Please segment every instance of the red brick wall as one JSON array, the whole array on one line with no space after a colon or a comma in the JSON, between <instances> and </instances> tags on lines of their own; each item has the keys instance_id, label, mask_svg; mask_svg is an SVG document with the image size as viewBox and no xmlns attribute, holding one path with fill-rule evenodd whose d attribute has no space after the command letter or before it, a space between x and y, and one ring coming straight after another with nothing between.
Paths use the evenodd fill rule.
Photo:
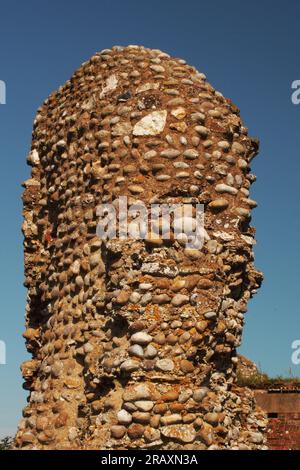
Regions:
<instances>
[{"instance_id":1,"label":"red brick wall","mask_svg":"<svg viewBox=\"0 0 300 470\"><path fill-rule=\"evenodd\" d=\"M300 413L278 413L277 417L269 417L268 431L268 444L271 450L300 450Z\"/></svg>"}]
</instances>

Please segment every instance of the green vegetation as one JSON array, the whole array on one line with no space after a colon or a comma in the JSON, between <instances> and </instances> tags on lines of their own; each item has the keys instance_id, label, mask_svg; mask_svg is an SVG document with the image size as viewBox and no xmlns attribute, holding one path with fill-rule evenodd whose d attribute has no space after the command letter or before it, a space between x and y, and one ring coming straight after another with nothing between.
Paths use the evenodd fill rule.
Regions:
<instances>
[{"instance_id":1,"label":"green vegetation","mask_svg":"<svg viewBox=\"0 0 300 470\"><path fill-rule=\"evenodd\" d=\"M244 386L255 389L262 389L269 388L273 386L286 385L291 385L300 386L300 378L293 376L291 371L289 370L287 376L280 376L270 377L265 373L258 371L252 374L248 375L244 375L239 371L237 374L237 386Z\"/></svg>"}]
</instances>

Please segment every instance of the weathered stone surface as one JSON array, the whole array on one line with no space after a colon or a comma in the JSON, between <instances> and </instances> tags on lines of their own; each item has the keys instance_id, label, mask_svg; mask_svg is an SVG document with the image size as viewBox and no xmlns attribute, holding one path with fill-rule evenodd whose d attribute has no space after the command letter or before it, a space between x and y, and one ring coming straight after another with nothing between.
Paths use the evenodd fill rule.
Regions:
<instances>
[{"instance_id":1,"label":"weathered stone surface","mask_svg":"<svg viewBox=\"0 0 300 470\"><path fill-rule=\"evenodd\" d=\"M129 437L134 440L137 439L141 438L143 435L145 430L144 426L138 423L133 423L135 424L130 425L127 432Z\"/></svg>"},{"instance_id":2,"label":"weathered stone surface","mask_svg":"<svg viewBox=\"0 0 300 470\"><path fill-rule=\"evenodd\" d=\"M138 385L125 389L124 393L123 394L123 400L126 401L131 401L144 400L151 399L153 391L152 391L150 386L147 384L138 384Z\"/></svg>"},{"instance_id":3,"label":"weathered stone surface","mask_svg":"<svg viewBox=\"0 0 300 470\"><path fill-rule=\"evenodd\" d=\"M125 426L121 426L115 425L111 427L111 435L113 438L120 439L125 435L126 431L126 427Z\"/></svg>"},{"instance_id":4,"label":"weathered stone surface","mask_svg":"<svg viewBox=\"0 0 300 470\"><path fill-rule=\"evenodd\" d=\"M147 412L151 410L153 408L154 404L152 401L140 400L134 402L135 405L140 411Z\"/></svg>"},{"instance_id":5,"label":"weathered stone surface","mask_svg":"<svg viewBox=\"0 0 300 470\"><path fill-rule=\"evenodd\" d=\"M51 95L38 110L28 162L32 168L30 177L23 185L24 216L25 282L28 292L24 339L33 359L22 364L22 372L30 395L16 438L17 448L60 449L187 449L264 448L264 437L261 433L262 413L256 411L252 392L235 387L237 361L236 348L240 344L247 302L260 286L262 276L253 266L254 229L250 225L251 211L256 205L250 194L250 187L255 178L250 172L251 161L257 150L257 141L249 137L235 106L214 89L196 69L159 51L137 46L117 47L99 52L80 67L66 84ZM117 214L117 222L125 222L124 213L118 211L119 196L126 196L128 206L141 201L149 210L154 203L164 210L168 204L192 205L191 215L183 212L168 225L163 214L158 215L145 238L100 238L97 229L100 204L111 204ZM198 203L205 205L203 245L189 247L184 229L195 229L195 210ZM128 216L132 226L138 226L134 211ZM109 220L108 233L113 234L113 222ZM182 232L175 238L176 228ZM170 228L170 238L164 237Z\"/></svg>"},{"instance_id":6,"label":"weathered stone surface","mask_svg":"<svg viewBox=\"0 0 300 470\"><path fill-rule=\"evenodd\" d=\"M122 363L120 367L121 370L127 372L132 372L139 369L139 362L136 361L131 359L129 359L123 362Z\"/></svg>"},{"instance_id":7,"label":"weathered stone surface","mask_svg":"<svg viewBox=\"0 0 300 470\"><path fill-rule=\"evenodd\" d=\"M181 294L176 294L173 298L171 302L175 307L181 306L188 303L189 301L189 296Z\"/></svg>"},{"instance_id":8,"label":"weathered stone surface","mask_svg":"<svg viewBox=\"0 0 300 470\"><path fill-rule=\"evenodd\" d=\"M170 414L172 415L167 415L161 418L161 423L164 425L170 425L180 423L182 420L182 418L180 414Z\"/></svg>"},{"instance_id":9,"label":"weathered stone surface","mask_svg":"<svg viewBox=\"0 0 300 470\"><path fill-rule=\"evenodd\" d=\"M206 396L208 392L208 388L206 387L202 387L200 388L195 390L193 395L193 399L197 402L201 402L205 396Z\"/></svg>"},{"instance_id":10,"label":"weathered stone surface","mask_svg":"<svg viewBox=\"0 0 300 470\"><path fill-rule=\"evenodd\" d=\"M161 433L164 437L183 443L190 443L194 441L196 437L196 433L192 425L171 425L169 426L163 426L161 429Z\"/></svg>"},{"instance_id":11,"label":"weathered stone surface","mask_svg":"<svg viewBox=\"0 0 300 470\"><path fill-rule=\"evenodd\" d=\"M220 199L215 199L215 200L209 203L209 207L213 210L223 210L227 208L229 204L229 203L226 199L222 198L218 198Z\"/></svg>"}]
</instances>

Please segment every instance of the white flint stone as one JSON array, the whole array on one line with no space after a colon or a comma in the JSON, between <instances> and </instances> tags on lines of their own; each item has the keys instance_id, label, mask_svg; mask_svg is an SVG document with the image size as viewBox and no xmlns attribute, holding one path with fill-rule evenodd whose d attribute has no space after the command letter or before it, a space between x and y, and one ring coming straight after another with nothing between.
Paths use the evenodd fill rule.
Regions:
<instances>
[{"instance_id":1,"label":"white flint stone","mask_svg":"<svg viewBox=\"0 0 300 470\"><path fill-rule=\"evenodd\" d=\"M151 398L151 390L149 385L147 384L140 384L125 390L122 397L124 401L126 401L147 400Z\"/></svg>"},{"instance_id":2,"label":"white flint stone","mask_svg":"<svg viewBox=\"0 0 300 470\"><path fill-rule=\"evenodd\" d=\"M142 347L140 345L136 344L130 346L128 350L129 354L133 356L139 357L143 357L144 356L144 352Z\"/></svg>"},{"instance_id":3,"label":"white flint stone","mask_svg":"<svg viewBox=\"0 0 300 470\"><path fill-rule=\"evenodd\" d=\"M213 235L217 238L219 238L223 240L224 241L230 241L234 240L234 236L226 232L220 231L218 231L213 233Z\"/></svg>"},{"instance_id":4,"label":"white flint stone","mask_svg":"<svg viewBox=\"0 0 300 470\"><path fill-rule=\"evenodd\" d=\"M251 443L259 444L263 443L264 438L262 433L258 432L250 432L250 435L249 435Z\"/></svg>"},{"instance_id":5,"label":"white flint stone","mask_svg":"<svg viewBox=\"0 0 300 470\"><path fill-rule=\"evenodd\" d=\"M73 427L69 428L68 434L68 438L70 441L74 441L77 437L78 435L78 431L76 427Z\"/></svg>"},{"instance_id":6,"label":"white flint stone","mask_svg":"<svg viewBox=\"0 0 300 470\"><path fill-rule=\"evenodd\" d=\"M160 359L156 361L156 368L164 372L171 371L174 369L174 364L172 360L170 359Z\"/></svg>"},{"instance_id":7,"label":"white flint stone","mask_svg":"<svg viewBox=\"0 0 300 470\"><path fill-rule=\"evenodd\" d=\"M113 74L107 78L106 83L100 94L100 98L102 98L110 92L116 89L116 88L118 84L118 80L116 76L116 75Z\"/></svg>"},{"instance_id":8,"label":"white flint stone","mask_svg":"<svg viewBox=\"0 0 300 470\"><path fill-rule=\"evenodd\" d=\"M132 294L131 294L129 299L130 301L131 302L135 304L135 303L139 302L140 298L141 300L141 295L137 292L132 292Z\"/></svg>"},{"instance_id":9,"label":"white flint stone","mask_svg":"<svg viewBox=\"0 0 300 470\"><path fill-rule=\"evenodd\" d=\"M193 398L196 402L201 402L208 392L210 390L206 387L202 387L194 391Z\"/></svg>"},{"instance_id":10,"label":"white flint stone","mask_svg":"<svg viewBox=\"0 0 300 470\"><path fill-rule=\"evenodd\" d=\"M154 405L153 401L139 400L141 401L135 401L134 403L138 409L139 410L143 412L147 412L151 410L152 409Z\"/></svg>"},{"instance_id":11,"label":"white flint stone","mask_svg":"<svg viewBox=\"0 0 300 470\"><path fill-rule=\"evenodd\" d=\"M146 290L146 291L151 289L153 287L151 283L142 283L139 285L139 289L142 290Z\"/></svg>"},{"instance_id":12,"label":"white flint stone","mask_svg":"<svg viewBox=\"0 0 300 470\"><path fill-rule=\"evenodd\" d=\"M129 359L128 359L121 364L120 369L127 372L132 372L138 369L139 367L139 363L136 361Z\"/></svg>"},{"instance_id":13,"label":"white flint stone","mask_svg":"<svg viewBox=\"0 0 300 470\"><path fill-rule=\"evenodd\" d=\"M158 352L156 348L150 344L146 347L145 352L145 357L148 359L154 358L157 354Z\"/></svg>"},{"instance_id":14,"label":"white flint stone","mask_svg":"<svg viewBox=\"0 0 300 470\"><path fill-rule=\"evenodd\" d=\"M148 333L144 332L141 331L141 332L134 333L131 337L131 342L143 345L150 343L152 340L152 335L151 337Z\"/></svg>"},{"instance_id":15,"label":"white flint stone","mask_svg":"<svg viewBox=\"0 0 300 470\"><path fill-rule=\"evenodd\" d=\"M154 111L144 117L139 121L135 125L133 129L133 135L139 136L148 135L157 135L161 133L165 127L167 115L167 110L161 111Z\"/></svg>"},{"instance_id":16,"label":"white flint stone","mask_svg":"<svg viewBox=\"0 0 300 470\"><path fill-rule=\"evenodd\" d=\"M222 183L215 186L217 187L215 188L216 192L221 193L228 193L234 195L236 195L238 192L239 191L235 188L231 186Z\"/></svg>"},{"instance_id":17,"label":"white flint stone","mask_svg":"<svg viewBox=\"0 0 300 470\"><path fill-rule=\"evenodd\" d=\"M132 416L126 410L122 409L117 414L117 416L119 424L130 424L132 421Z\"/></svg>"},{"instance_id":18,"label":"white flint stone","mask_svg":"<svg viewBox=\"0 0 300 470\"><path fill-rule=\"evenodd\" d=\"M139 93L141 93L150 90L154 89L158 89L159 87L159 83L154 83L148 82L139 86L136 90L137 95Z\"/></svg>"},{"instance_id":19,"label":"white flint stone","mask_svg":"<svg viewBox=\"0 0 300 470\"><path fill-rule=\"evenodd\" d=\"M176 306L180 306L189 302L189 296L181 294L176 294L171 301L172 305Z\"/></svg>"},{"instance_id":20,"label":"white flint stone","mask_svg":"<svg viewBox=\"0 0 300 470\"><path fill-rule=\"evenodd\" d=\"M28 161L33 165L38 165L40 162L39 155L36 149L33 149L30 153L28 157Z\"/></svg>"}]
</instances>

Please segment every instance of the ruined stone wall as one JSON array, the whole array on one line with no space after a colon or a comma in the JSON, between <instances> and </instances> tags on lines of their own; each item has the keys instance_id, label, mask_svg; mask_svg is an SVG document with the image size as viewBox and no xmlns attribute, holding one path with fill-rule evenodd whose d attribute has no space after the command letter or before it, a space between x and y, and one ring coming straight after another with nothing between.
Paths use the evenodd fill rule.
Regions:
<instances>
[{"instance_id":1,"label":"ruined stone wall","mask_svg":"<svg viewBox=\"0 0 300 470\"><path fill-rule=\"evenodd\" d=\"M205 76L180 59L173 59L163 52L134 46L101 51L80 67L66 84L48 98L38 112L34 125L32 147L28 160L32 168L31 178L24 183L25 284L28 289L25 338L33 359L23 364L22 370L30 396L15 440L20 448L62 449L132 449L210 449L214 448L257 449L264 447L263 431L266 424L263 413L255 412L252 392L234 386L237 359L236 348L240 342L247 302L260 284L262 275L253 268L254 229L250 225L250 211L256 204L249 196L249 188L255 177L250 171L249 163L258 151L257 140L249 138L236 107L206 82ZM101 240L96 236L97 219L96 208L101 203L115 203L120 195L128 197L128 204L140 199L148 206L152 203L203 203L205 207L205 244L201 250L186 248L184 240L154 239L151 233L146 240Z\"/></svg>"}]
</instances>

